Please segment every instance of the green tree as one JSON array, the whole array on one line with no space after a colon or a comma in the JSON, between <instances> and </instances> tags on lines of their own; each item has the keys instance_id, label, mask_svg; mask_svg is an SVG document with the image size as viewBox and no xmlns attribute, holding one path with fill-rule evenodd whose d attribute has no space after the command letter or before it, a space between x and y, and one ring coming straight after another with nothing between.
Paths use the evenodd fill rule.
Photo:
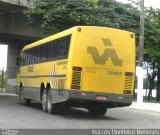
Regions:
<instances>
[{"instance_id":1,"label":"green tree","mask_svg":"<svg viewBox=\"0 0 160 135\"><path fill-rule=\"evenodd\" d=\"M54 33L71 27L77 25L93 25L104 26L120 28L132 31L137 33L139 24L138 21L139 21L138 10L137 10L129 4L122 4L114 0L57 0L37 0L35 4L34 8L30 8L25 12L28 17L29 21L33 24L36 23L40 23L46 33Z\"/></svg>"},{"instance_id":2,"label":"green tree","mask_svg":"<svg viewBox=\"0 0 160 135\"><path fill-rule=\"evenodd\" d=\"M144 82L144 86L147 86L146 90L147 89L149 89L148 98L146 99L150 100L152 95L152 91L157 85L157 81L155 80L156 78L157 72L155 71L157 71L156 67L154 63L146 62L144 64L144 68L145 68L147 72L146 75L147 73L147 77Z\"/></svg>"},{"instance_id":3,"label":"green tree","mask_svg":"<svg viewBox=\"0 0 160 135\"><path fill-rule=\"evenodd\" d=\"M2 90L5 86L6 82L6 72L4 70L0 70L0 88L1 90L0 90L2 93Z\"/></svg>"},{"instance_id":4,"label":"green tree","mask_svg":"<svg viewBox=\"0 0 160 135\"><path fill-rule=\"evenodd\" d=\"M155 81L154 81L157 76L157 101L160 100L160 67L160 34L160 11L159 9L147 8L146 11L146 18L145 35L145 50L146 56L145 61L150 63L153 72L149 74L148 78L150 81L150 85L153 89L155 86ZM148 98L149 100L149 96L148 94Z\"/></svg>"},{"instance_id":5,"label":"green tree","mask_svg":"<svg viewBox=\"0 0 160 135\"><path fill-rule=\"evenodd\" d=\"M96 15L96 10L98 7L98 1L96 0L39 0L35 2L35 4L34 8L31 8L26 11L26 15L27 15L31 23L40 23L46 33L51 33L61 31L68 28L72 27L76 25L94 25L95 23L96 18L95 13Z\"/></svg>"}]
</instances>

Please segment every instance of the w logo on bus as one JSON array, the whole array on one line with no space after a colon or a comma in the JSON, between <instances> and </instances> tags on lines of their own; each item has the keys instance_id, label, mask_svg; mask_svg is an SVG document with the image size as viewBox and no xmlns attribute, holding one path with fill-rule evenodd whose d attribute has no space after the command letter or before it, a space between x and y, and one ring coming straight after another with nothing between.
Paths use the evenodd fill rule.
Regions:
<instances>
[{"instance_id":1,"label":"w logo on bus","mask_svg":"<svg viewBox=\"0 0 160 135\"><path fill-rule=\"evenodd\" d=\"M91 55L93 59L96 64L101 64L103 65L107 62L108 58L111 58L111 60L114 66L120 66L120 68L123 64L123 61L120 59L119 58L115 50L115 49L110 48L106 48L103 53L104 54L100 55L96 47L94 47L88 46L87 51L88 54L92 54ZM105 46L109 46L112 47L112 45L111 41L106 39L107 40L103 39L102 40L102 41Z\"/></svg>"}]
</instances>

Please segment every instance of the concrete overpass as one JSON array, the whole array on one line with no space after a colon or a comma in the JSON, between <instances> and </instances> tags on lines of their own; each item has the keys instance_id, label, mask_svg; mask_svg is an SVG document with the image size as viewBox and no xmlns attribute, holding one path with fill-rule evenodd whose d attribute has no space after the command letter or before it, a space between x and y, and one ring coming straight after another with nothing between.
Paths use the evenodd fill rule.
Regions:
<instances>
[{"instance_id":1,"label":"concrete overpass","mask_svg":"<svg viewBox=\"0 0 160 135\"><path fill-rule=\"evenodd\" d=\"M38 24L32 25L29 24L26 17L23 13L23 12L25 8L33 6L33 0L0 0L0 44L6 44L8 45L8 49L7 68L7 80L14 80L16 77L17 66L15 64L17 55L18 56L20 52L20 51L23 47L23 46L40 38L43 37L43 32L39 25ZM13 92L13 87L8 87L8 91L9 90Z\"/></svg>"}]
</instances>

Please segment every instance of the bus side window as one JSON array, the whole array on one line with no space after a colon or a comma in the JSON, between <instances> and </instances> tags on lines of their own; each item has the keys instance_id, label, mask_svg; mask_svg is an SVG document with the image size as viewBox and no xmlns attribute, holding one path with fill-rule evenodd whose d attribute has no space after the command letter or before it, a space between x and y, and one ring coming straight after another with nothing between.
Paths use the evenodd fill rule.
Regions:
<instances>
[{"instance_id":1,"label":"bus side window","mask_svg":"<svg viewBox=\"0 0 160 135\"><path fill-rule=\"evenodd\" d=\"M26 64L26 60L27 54L26 56L26 51L24 51L23 54L22 61L22 65L25 65Z\"/></svg>"},{"instance_id":2,"label":"bus side window","mask_svg":"<svg viewBox=\"0 0 160 135\"><path fill-rule=\"evenodd\" d=\"M45 44L44 44L42 45L41 46L42 51L41 54L41 60L42 62L46 60L45 57Z\"/></svg>"},{"instance_id":3,"label":"bus side window","mask_svg":"<svg viewBox=\"0 0 160 135\"><path fill-rule=\"evenodd\" d=\"M40 45L38 51L38 61L39 63L42 59L42 45Z\"/></svg>"},{"instance_id":4,"label":"bus side window","mask_svg":"<svg viewBox=\"0 0 160 135\"><path fill-rule=\"evenodd\" d=\"M46 46L46 44L42 44L41 47L42 50L41 55L41 61L45 61L46 59L45 55L46 56L45 50Z\"/></svg>"},{"instance_id":5,"label":"bus side window","mask_svg":"<svg viewBox=\"0 0 160 135\"><path fill-rule=\"evenodd\" d=\"M61 52L60 54L62 48L61 47L61 39L58 39L56 43L57 48L56 49L56 56L57 58L61 56Z\"/></svg>"},{"instance_id":6,"label":"bus side window","mask_svg":"<svg viewBox=\"0 0 160 135\"><path fill-rule=\"evenodd\" d=\"M52 59L52 42L49 42L48 45L48 58L49 60Z\"/></svg>"},{"instance_id":7,"label":"bus side window","mask_svg":"<svg viewBox=\"0 0 160 135\"><path fill-rule=\"evenodd\" d=\"M26 54L25 65L29 64L28 63L29 53L28 55L28 50L26 50Z\"/></svg>"},{"instance_id":8,"label":"bus side window","mask_svg":"<svg viewBox=\"0 0 160 135\"><path fill-rule=\"evenodd\" d=\"M28 53L29 55L28 60L28 64L30 64L31 60L31 50L29 48Z\"/></svg>"},{"instance_id":9,"label":"bus side window","mask_svg":"<svg viewBox=\"0 0 160 135\"><path fill-rule=\"evenodd\" d=\"M34 62L35 56L35 48L33 48L32 51L32 64L36 63Z\"/></svg>"},{"instance_id":10,"label":"bus side window","mask_svg":"<svg viewBox=\"0 0 160 135\"><path fill-rule=\"evenodd\" d=\"M33 48L32 48L29 50L30 54L30 59L29 64L32 64L33 58Z\"/></svg>"},{"instance_id":11,"label":"bus side window","mask_svg":"<svg viewBox=\"0 0 160 135\"><path fill-rule=\"evenodd\" d=\"M65 52L64 56L68 56L69 49L70 45L70 42L71 36L67 36L66 39L66 41Z\"/></svg>"},{"instance_id":12,"label":"bus side window","mask_svg":"<svg viewBox=\"0 0 160 135\"><path fill-rule=\"evenodd\" d=\"M38 47L35 47L35 51L34 56L35 54L34 63L36 63L38 62Z\"/></svg>"},{"instance_id":13,"label":"bus side window","mask_svg":"<svg viewBox=\"0 0 160 135\"><path fill-rule=\"evenodd\" d=\"M35 48L35 46L32 51L33 51L32 54L32 63L35 63L35 50L36 52Z\"/></svg>"},{"instance_id":14,"label":"bus side window","mask_svg":"<svg viewBox=\"0 0 160 135\"><path fill-rule=\"evenodd\" d=\"M50 42L48 42L44 44L42 44L38 46L34 47L30 49L28 49L22 52L22 63L20 64L25 65L26 65L42 62L51 60L59 58L63 58L69 55L68 54L70 44L70 40L71 36L70 35L59 39L54 40Z\"/></svg>"},{"instance_id":15,"label":"bus side window","mask_svg":"<svg viewBox=\"0 0 160 135\"><path fill-rule=\"evenodd\" d=\"M50 45L49 47L50 43L46 43L45 48L45 59L48 60L49 59L49 55L50 47L49 49Z\"/></svg>"},{"instance_id":16,"label":"bus side window","mask_svg":"<svg viewBox=\"0 0 160 135\"><path fill-rule=\"evenodd\" d=\"M30 64L33 64L33 57L34 49L33 51L34 47L33 49L32 47L31 52Z\"/></svg>"},{"instance_id":17,"label":"bus side window","mask_svg":"<svg viewBox=\"0 0 160 135\"><path fill-rule=\"evenodd\" d=\"M57 49L56 41L52 41L50 45L51 46L50 49L51 47L50 52L50 57L51 59L55 59L56 57L56 47Z\"/></svg>"},{"instance_id":18,"label":"bus side window","mask_svg":"<svg viewBox=\"0 0 160 135\"><path fill-rule=\"evenodd\" d=\"M60 52L60 56L63 57L65 56L65 51L66 47L67 43L66 45L67 41L67 38L66 37L62 38L61 42L62 40L61 44L62 42L60 49L61 47Z\"/></svg>"},{"instance_id":19,"label":"bus side window","mask_svg":"<svg viewBox=\"0 0 160 135\"><path fill-rule=\"evenodd\" d=\"M24 55L25 55L23 51L21 54L21 65L23 65L24 61Z\"/></svg>"},{"instance_id":20,"label":"bus side window","mask_svg":"<svg viewBox=\"0 0 160 135\"><path fill-rule=\"evenodd\" d=\"M22 63L24 66L26 62L26 51L24 51L24 54L23 59L24 59Z\"/></svg>"},{"instance_id":21,"label":"bus side window","mask_svg":"<svg viewBox=\"0 0 160 135\"><path fill-rule=\"evenodd\" d=\"M40 46L38 46L37 49L37 58L36 62L37 64L40 60L40 55L39 50L40 52Z\"/></svg>"}]
</instances>

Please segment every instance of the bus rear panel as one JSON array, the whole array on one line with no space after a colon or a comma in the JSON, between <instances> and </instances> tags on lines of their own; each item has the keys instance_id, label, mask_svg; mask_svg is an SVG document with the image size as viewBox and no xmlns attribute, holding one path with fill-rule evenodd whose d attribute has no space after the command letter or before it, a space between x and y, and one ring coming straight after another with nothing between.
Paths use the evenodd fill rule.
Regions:
<instances>
[{"instance_id":1,"label":"bus rear panel","mask_svg":"<svg viewBox=\"0 0 160 135\"><path fill-rule=\"evenodd\" d=\"M103 102L108 103L109 107L126 106L130 105L132 101L133 89L134 85L135 63L135 43L134 34L130 32L115 29L107 28L85 27L81 27L76 30L74 37L74 45L72 49L72 55L68 58L71 60L70 71L68 76L70 82L68 84L70 88L69 94L71 99L81 100L87 100L97 102Z\"/></svg>"}]
</instances>

